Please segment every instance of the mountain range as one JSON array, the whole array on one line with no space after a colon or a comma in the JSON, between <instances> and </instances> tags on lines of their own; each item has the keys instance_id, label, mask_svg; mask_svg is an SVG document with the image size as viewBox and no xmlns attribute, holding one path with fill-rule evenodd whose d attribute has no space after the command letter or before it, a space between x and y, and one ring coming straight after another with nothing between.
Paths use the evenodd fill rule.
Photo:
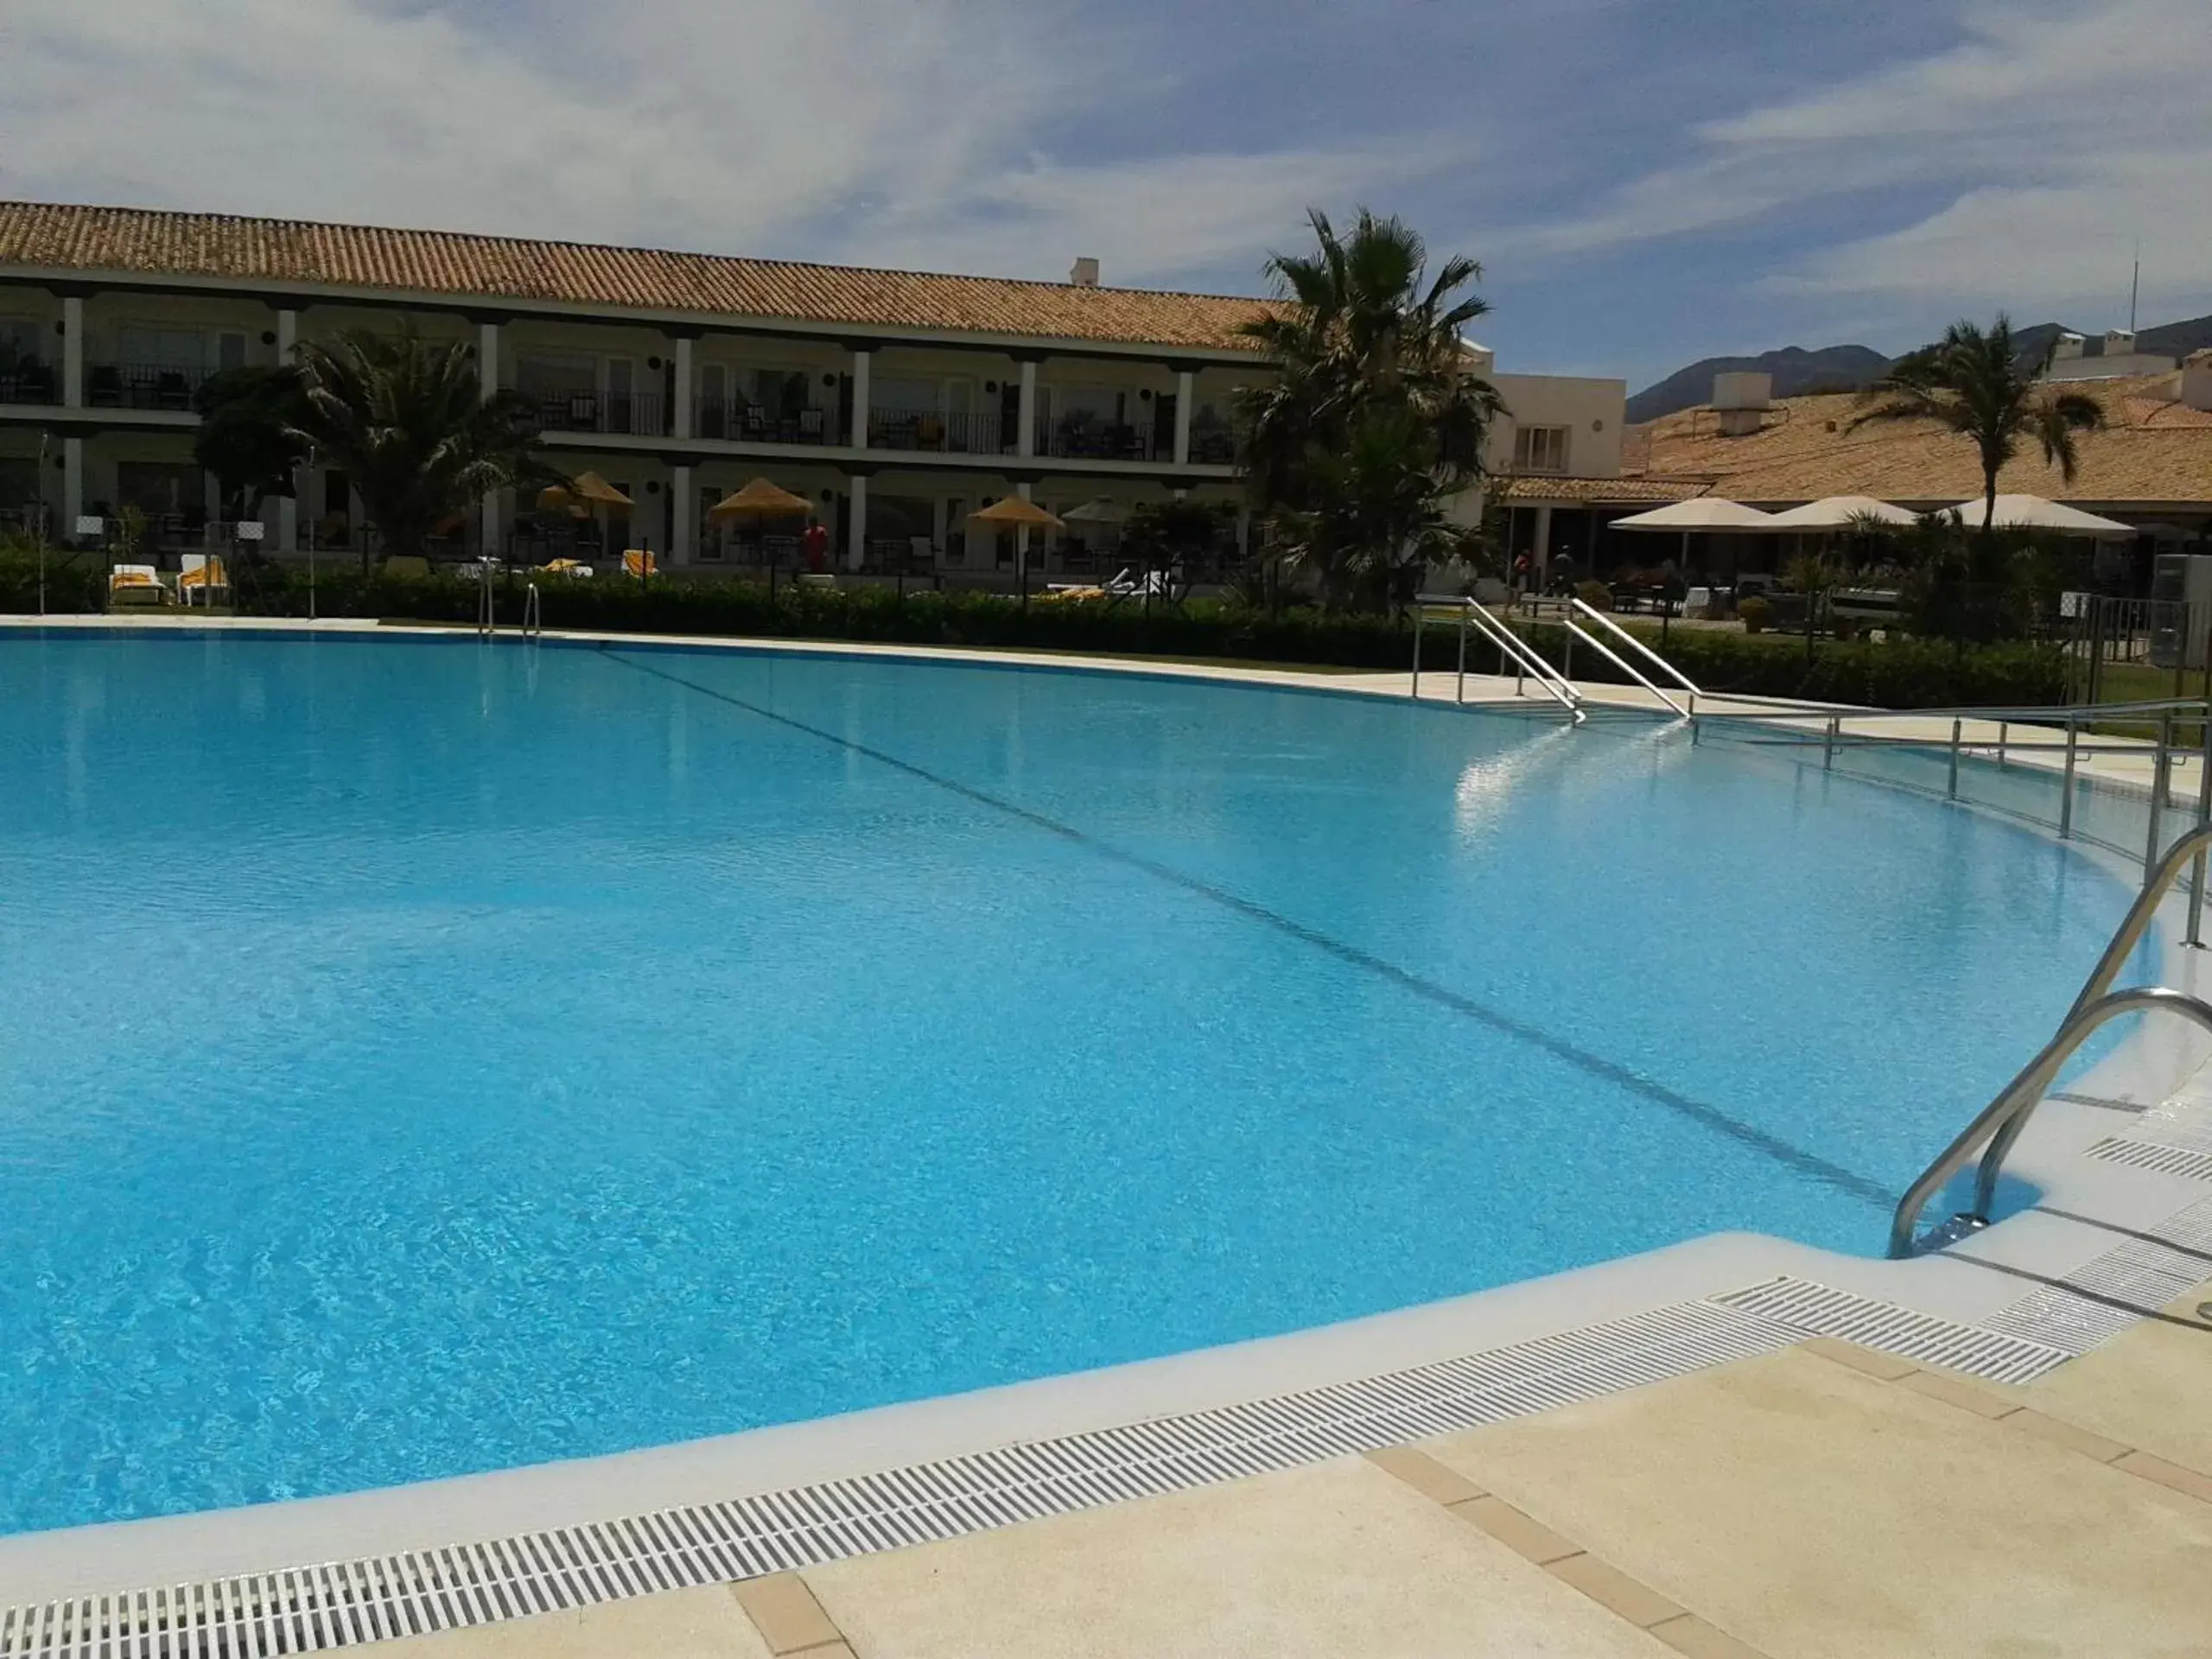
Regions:
<instances>
[{"instance_id":1,"label":"mountain range","mask_svg":"<svg viewBox=\"0 0 2212 1659\"><path fill-rule=\"evenodd\" d=\"M1634 424L1708 402L1716 373L1757 371L1771 375L1773 393L1777 397L1861 389L1885 372L1895 359L1862 345L1845 344L1811 349L1794 346L1751 356L1713 357L1693 363L1629 397L1626 418ZM2212 315L2140 329L2137 337L2137 351L2179 359L2196 350L2212 346ZM2047 321L2015 331L2024 356L2039 356L2065 327ZM2077 329L2087 336L2086 355L2101 353L2101 334Z\"/></svg>"}]
</instances>

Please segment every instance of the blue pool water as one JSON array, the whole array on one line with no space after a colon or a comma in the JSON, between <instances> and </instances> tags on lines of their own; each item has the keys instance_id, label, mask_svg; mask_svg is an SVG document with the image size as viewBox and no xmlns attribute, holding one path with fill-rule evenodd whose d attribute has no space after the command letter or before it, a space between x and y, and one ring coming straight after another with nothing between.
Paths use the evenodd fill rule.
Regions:
<instances>
[{"instance_id":1,"label":"blue pool water","mask_svg":"<svg viewBox=\"0 0 2212 1659\"><path fill-rule=\"evenodd\" d=\"M802 657L385 639L29 636L0 642L0 1528L32 1529L315 1494L639 1446L1156 1355L1418 1303L1733 1228L1878 1252L1890 1198L2050 1029L2120 912L2126 893L2081 858L2004 823L1631 722L1585 728L1372 700L1119 677Z\"/></svg>"}]
</instances>

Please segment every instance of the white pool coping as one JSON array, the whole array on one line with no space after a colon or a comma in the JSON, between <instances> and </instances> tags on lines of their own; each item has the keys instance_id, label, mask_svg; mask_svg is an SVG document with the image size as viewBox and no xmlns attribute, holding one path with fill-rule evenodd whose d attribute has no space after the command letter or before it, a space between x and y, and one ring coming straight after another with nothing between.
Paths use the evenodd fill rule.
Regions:
<instances>
[{"instance_id":1,"label":"white pool coping","mask_svg":"<svg viewBox=\"0 0 2212 1659\"><path fill-rule=\"evenodd\" d=\"M1567 1273L1348 1322L1134 1363L658 1447L319 1498L0 1537L0 1607L162 1584L178 1584L607 1521L678 1506L710 1503L1367 1377L1793 1276L1948 1320L1977 1325L2036 1287L1940 1254L1900 1262L1845 1255L1763 1235L1726 1233ZM2044 1204L2120 1228L2144 1229L2212 1195L2206 1182L2083 1157L2086 1149L2121 1126L2107 1109L2053 1098L2040 1109L2012 1156L2011 1171L2041 1188ZM1147 674L1403 696L1403 686L1362 685L1366 677L918 646L608 634L558 636L595 642L895 658ZM2113 1250L2117 1234L2039 1210L2005 1219L1971 1241L1975 1255L2037 1274L2062 1278ZM2159 1103L2204 1063L2209 1044L2194 1033L2152 1026L2136 1033L2069 1092ZM3 619L0 626L452 635L454 629L403 628L347 620L300 622L198 617ZM2212 989L2212 955L2179 944L2179 898L2167 910L2162 982L2188 992ZM2079 851L2132 885L2139 874L2133 865L2076 842Z\"/></svg>"}]
</instances>

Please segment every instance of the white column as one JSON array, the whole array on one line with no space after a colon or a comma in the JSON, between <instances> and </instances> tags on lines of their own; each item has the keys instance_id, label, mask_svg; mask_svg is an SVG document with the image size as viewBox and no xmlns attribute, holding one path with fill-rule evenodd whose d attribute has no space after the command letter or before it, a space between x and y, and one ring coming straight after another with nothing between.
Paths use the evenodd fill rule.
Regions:
<instances>
[{"instance_id":1,"label":"white column","mask_svg":"<svg viewBox=\"0 0 2212 1659\"><path fill-rule=\"evenodd\" d=\"M1037 406L1037 364L1033 360L1022 362L1020 366L1017 455L1030 458L1035 454ZM1022 493L1027 497L1028 486L1023 486Z\"/></svg>"},{"instance_id":2,"label":"white column","mask_svg":"<svg viewBox=\"0 0 2212 1659\"><path fill-rule=\"evenodd\" d=\"M500 324L486 322L479 325L478 367L480 401L488 402L500 391ZM499 557L503 547L502 491L492 490L485 493L481 505L481 553L487 557Z\"/></svg>"},{"instance_id":3,"label":"white column","mask_svg":"<svg viewBox=\"0 0 2212 1659\"><path fill-rule=\"evenodd\" d=\"M64 479L62 529L64 535L73 538L76 532L76 520L85 511L84 482L84 439L68 435L63 439Z\"/></svg>"},{"instance_id":4,"label":"white column","mask_svg":"<svg viewBox=\"0 0 2212 1659\"><path fill-rule=\"evenodd\" d=\"M694 526L697 506L697 495L692 481L693 469L688 465L677 465L672 468L671 487L674 493L671 507L671 564L685 565L693 563L695 542ZM685 378L682 367L678 370L679 384Z\"/></svg>"},{"instance_id":5,"label":"white column","mask_svg":"<svg viewBox=\"0 0 2212 1659\"><path fill-rule=\"evenodd\" d=\"M852 571L859 570L864 562L867 529L868 480L864 476L855 475L849 481L849 513L847 568ZM864 378L856 378L855 391L864 383Z\"/></svg>"},{"instance_id":6,"label":"white column","mask_svg":"<svg viewBox=\"0 0 2212 1659\"><path fill-rule=\"evenodd\" d=\"M1179 467L1189 464L1192 421L1195 392L1195 375L1192 371L1178 371L1173 438L1173 463Z\"/></svg>"},{"instance_id":7,"label":"white column","mask_svg":"<svg viewBox=\"0 0 2212 1659\"><path fill-rule=\"evenodd\" d=\"M856 449L867 448L871 402L870 372L872 353L856 349L852 353L851 377L853 400L851 428L849 436L849 443ZM864 481L855 478L853 499L857 510L865 499Z\"/></svg>"},{"instance_id":8,"label":"white column","mask_svg":"<svg viewBox=\"0 0 2212 1659\"><path fill-rule=\"evenodd\" d=\"M693 435L693 371L694 341L688 337L676 340L674 349L673 392L674 406L668 429L671 435L686 440Z\"/></svg>"},{"instance_id":9,"label":"white column","mask_svg":"<svg viewBox=\"0 0 2212 1659\"><path fill-rule=\"evenodd\" d=\"M276 550L283 554L299 551L300 493L313 486L308 469L302 465L293 469L293 495L277 499ZM280 365L290 364L294 359L297 340L298 311L281 308L276 313L276 359Z\"/></svg>"},{"instance_id":10,"label":"white column","mask_svg":"<svg viewBox=\"0 0 2212 1659\"><path fill-rule=\"evenodd\" d=\"M85 334L84 301L79 296L66 296L63 300L63 406L73 409L84 406Z\"/></svg>"},{"instance_id":11,"label":"white column","mask_svg":"<svg viewBox=\"0 0 2212 1659\"><path fill-rule=\"evenodd\" d=\"M1535 518L1533 565L1540 575L1548 567L1550 550L1553 507L1548 505L1541 505L1535 508Z\"/></svg>"}]
</instances>

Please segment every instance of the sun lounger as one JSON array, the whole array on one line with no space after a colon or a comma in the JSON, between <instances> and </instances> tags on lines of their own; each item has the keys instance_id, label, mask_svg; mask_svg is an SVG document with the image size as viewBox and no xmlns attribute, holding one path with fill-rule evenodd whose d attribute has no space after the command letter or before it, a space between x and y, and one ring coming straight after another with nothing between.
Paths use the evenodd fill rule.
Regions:
<instances>
[{"instance_id":1,"label":"sun lounger","mask_svg":"<svg viewBox=\"0 0 2212 1659\"><path fill-rule=\"evenodd\" d=\"M109 582L109 606L159 606L168 602L169 594L154 566L146 564L118 564L112 567Z\"/></svg>"},{"instance_id":2,"label":"sun lounger","mask_svg":"<svg viewBox=\"0 0 2212 1659\"><path fill-rule=\"evenodd\" d=\"M181 557L181 569L177 582L177 595L181 602L188 606L197 598L201 604L213 605L214 594L220 591L227 597L229 588L226 571L220 557L188 553Z\"/></svg>"},{"instance_id":3,"label":"sun lounger","mask_svg":"<svg viewBox=\"0 0 2212 1659\"><path fill-rule=\"evenodd\" d=\"M658 574L657 563L651 550L632 549L625 550L622 556L624 574L641 580Z\"/></svg>"}]
</instances>

